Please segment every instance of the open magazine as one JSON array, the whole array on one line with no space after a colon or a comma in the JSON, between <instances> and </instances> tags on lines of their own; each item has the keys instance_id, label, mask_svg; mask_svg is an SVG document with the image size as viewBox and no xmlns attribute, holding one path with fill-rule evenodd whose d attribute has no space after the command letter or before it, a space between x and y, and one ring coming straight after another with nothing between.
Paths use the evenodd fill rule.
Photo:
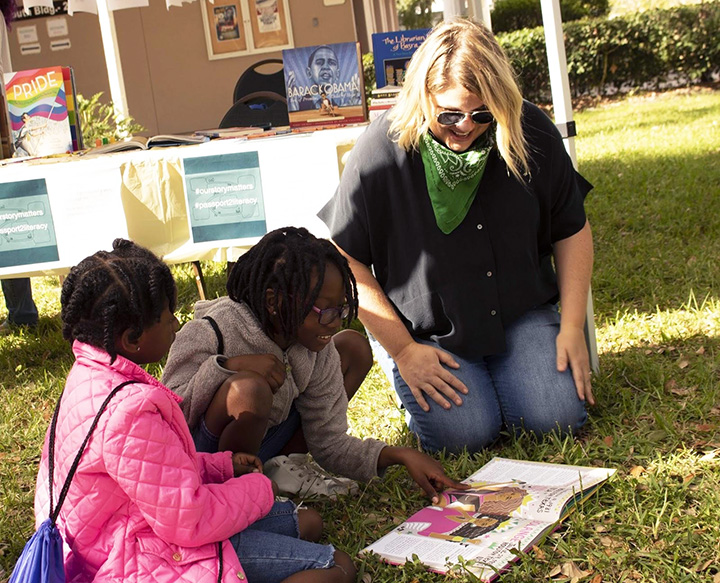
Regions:
<instances>
[{"instance_id":1,"label":"open magazine","mask_svg":"<svg viewBox=\"0 0 720 583\"><path fill-rule=\"evenodd\" d=\"M420 561L434 571L445 573L462 560L466 568L483 581L491 581L515 559L518 551L525 551L538 542L572 511L579 501L583 500L614 473L615 469L593 468L537 462L519 461L496 457L462 482L472 485L472 489L466 491L448 490L442 493L439 505L427 507L414 514L388 534L364 549L360 553L375 553L388 563L402 564L416 555Z\"/></svg>"}]
</instances>

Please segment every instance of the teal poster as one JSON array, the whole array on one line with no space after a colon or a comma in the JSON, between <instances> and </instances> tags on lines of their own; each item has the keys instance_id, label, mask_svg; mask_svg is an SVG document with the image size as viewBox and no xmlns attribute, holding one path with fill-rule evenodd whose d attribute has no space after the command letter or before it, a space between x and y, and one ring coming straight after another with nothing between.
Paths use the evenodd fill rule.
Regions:
<instances>
[{"instance_id":1,"label":"teal poster","mask_svg":"<svg viewBox=\"0 0 720 583\"><path fill-rule=\"evenodd\" d=\"M244 238L260 237L267 232L258 157L257 151L192 158L187 158L183 160L188 214L193 242L221 241Z\"/></svg>"},{"instance_id":2,"label":"teal poster","mask_svg":"<svg viewBox=\"0 0 720 583\"><path fill-rule=\"evenodd\" d=\"M0 183L0 267L6 267L50 262L59 260L56 236L51 213L46 183L44 179L31 180L5 183Z\"/></svg>"}]
</instances>

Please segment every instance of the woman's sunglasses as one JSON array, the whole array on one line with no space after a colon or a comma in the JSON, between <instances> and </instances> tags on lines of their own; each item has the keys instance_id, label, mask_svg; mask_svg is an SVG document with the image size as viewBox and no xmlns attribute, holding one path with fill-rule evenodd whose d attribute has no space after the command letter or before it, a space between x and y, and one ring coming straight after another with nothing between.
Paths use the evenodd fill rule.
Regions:
<instances>
[{"instance_id":1,"label":"woman's sunglasses","mask_svg":"<svg viewBox=\"0 0 720 583\"><path fill-rule=\"evenodd\" d=\"M469 116L474 123L479 125L488 124L494 120L494 116L487 109L469 112L451 111L444 111L436 115L437 122L441 125L448 126L457 125L465 120L466 116Z\"/></svg>"},{"instance_id":2,"label":"woman's sunglasses","mask_svg":"<svg viewBox=\"0 0 720 583\"><path fill-rule=\"evenodd\" d=\"M350 311L350 307L347 303L338 307L333 307L322 309L312 305L312 310L318 314L318 322L322 325L328 325L335 321L338 317L342 320L346 319L349 315Z\"/></svg>"}]
</instances>

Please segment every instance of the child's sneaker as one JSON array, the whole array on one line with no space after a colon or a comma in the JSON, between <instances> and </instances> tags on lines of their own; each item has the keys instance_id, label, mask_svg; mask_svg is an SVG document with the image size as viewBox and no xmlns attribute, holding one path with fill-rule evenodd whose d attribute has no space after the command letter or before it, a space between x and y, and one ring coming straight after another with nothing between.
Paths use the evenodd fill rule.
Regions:
<instances>
[{"instance_id":1,"label":"child's sneaker","mask_svg":"<svg viewBox=\"0 0 720 583\"><path fill-rule=\"evenodd\" d=\"M356 482L347 478L343 478L330 475L311 460L310 455L297 453L286 456L278 456L270 459L264 465L264 474L275 482L281 492L303 496L327 496L334 499L339 495L357 492L358 486Z\"/></svg>"}]
</instances>

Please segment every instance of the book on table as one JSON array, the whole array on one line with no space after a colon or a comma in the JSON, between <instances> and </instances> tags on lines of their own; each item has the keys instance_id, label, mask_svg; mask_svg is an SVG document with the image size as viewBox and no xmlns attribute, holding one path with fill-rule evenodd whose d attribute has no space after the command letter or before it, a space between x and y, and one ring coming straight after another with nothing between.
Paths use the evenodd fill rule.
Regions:
<instances>
[{"instance_id":1,"label":"book on table","mask_svg":"<svg viewBox=\"0 0 720 583\"><path fill-rule=\"evenodd\" d=\"M82 133L81 118L78 106L77 96L74 72L73 67L62 67L64 87L66 96L68 116L68 121L70 125L72 145L73 151L79 151L85 148Z\"/></svg>"},{"instance_id":2,"label":"book on table","mask_svg":"<svg viewBox=\"0 0 720 583\"><path fill-rule=\"evenodd\" d=\"M346 42L324 45L320 45L283 50L283 68L285 81L290 128L300 128L318 126L343 125L367 121L362 62L359 43L355 42Z\"/></svg>"},{"instance_id":3,"label":"book on table","mask_svg":"<svg viewBox=\"0 0 720 583\"><path fill-rule=\"evenodd\" d=\"M518 552L524 552L537 544L606 480L614 473L614 469L584 467L538 462L519 461L496 457L462 482L471 485L470 490L447 490L440 495L439 505L425 507L377 541L363 549L360 553L374 553L388 563L403 564L415 556L431 570L444 574L460 563L482 581L492 581L516 559Z\"/></svg>"},{"instance_id":4,"label":"book on table","mask_svg":"<svg viewBox=\"0 0 720 583\"><path fill-rule=\"evenodd\" d=\"M372 34L372 46L376 79L376 86L380 88L387 85L403 86L408 64L413 54L426 38L430 29L413 29L415 30L396 31Z\"/></svg>"},{"instance_id":5,"label":"book on table","mask_svg":"<svg viewBox=\"0 0 720 583\"><path fill-rule=\"evenodd\" d=\"M33 157L74 152L73 142L78 148L82 140L77 134L79 129L76 115L72 75L70 69L59 66L4 73L4 80L15 157ZM73 137L73 126L76 135Z\"/></svg>"},{"instance_id":6,"label":"book on table","mask_svg":"<svg viewBox=\"0 0 720 583\"><path fill-rule=\"evenodd\" d=\"M150 137L138 136L133 136L123 140L100 145L85 151L84 155L88 156L118 152L137 150L145 150L156 147L167 147L198 144L211 140L207 135L165 134Z\"/></svg>"},{"instance_id":7,"label":"book on table","mask_svg":"<svg viewBox=\"0 0 720 583\"><path fill-rule=\"evenodd\" d=\"M244 137L257 134L262 134L268 131L260 127L247 127L243 126L241 127L218 128L203 130L196 130L193 135L200 136L206 136L211 139L232 139Z\"/></svg>"}]
</instances>

